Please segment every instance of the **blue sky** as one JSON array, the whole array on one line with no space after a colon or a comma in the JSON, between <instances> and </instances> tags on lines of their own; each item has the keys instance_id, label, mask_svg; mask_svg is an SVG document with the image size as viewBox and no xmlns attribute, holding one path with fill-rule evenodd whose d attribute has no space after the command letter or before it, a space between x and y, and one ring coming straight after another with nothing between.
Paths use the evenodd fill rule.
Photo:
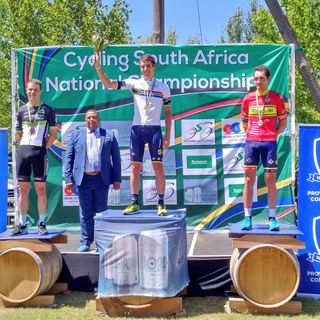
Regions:
<instances>
[{"instance_id":1,"label":"blue sky","mask_svg":"<svg viewBox=\"0 0 320 320\"><path fill-rule=\"evenodd\" d=\"M198 0L199 6L201 25L203 43L217 43L220 39L221 35L224 31L227 19L232 16L239 7L247 11L249 10L249 0ZM165 0L165 29L166 35L170 28L175 28L178 35L178 39L177 44L184 44L190 36L195 36L200 35L197 0ZM135 42L138 36L145 38L152 34L153 22L153 0L126 0L132 10L129 21L130 29ZM104 0L103 2L109 5L113 5L113 0ZM258 0L258 4L265 5L263 0Z\"/></svg>"}]
</instances>

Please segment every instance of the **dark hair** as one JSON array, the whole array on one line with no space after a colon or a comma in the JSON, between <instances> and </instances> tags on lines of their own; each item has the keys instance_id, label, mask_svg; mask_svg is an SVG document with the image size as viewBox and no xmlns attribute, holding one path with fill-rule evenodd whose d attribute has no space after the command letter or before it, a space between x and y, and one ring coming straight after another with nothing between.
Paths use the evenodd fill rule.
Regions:
<instances>
[{"instance_id":1,"label":"dark hair","mask_svg":"<svg viewBox=\"0 0 320 320\"><path fill-rule=\"evenodd\" d=\"M257 71L264 72L267 78L269 78L271 75L270 71L268 67L264 65L259 66L255 67L254 72L255 73Z\"/></svg>"},{"instance_id":2,"label":"dark hair","mask_svg":"<svg viewBox=\"0 0 320 320\"><path fill-rule=\"evenodd\" d=\"M143 55L139 60L139 63L143 62L147 62L147 61L151 62L154 67L156 64L154 56L153 56L149 54L147 54Z\"/></svg>"},{"instance_id":3,"label":"dark hair","mask_svg":"<svg viewBox=\"0 0 320 320\"><path fill-rule=\"evenodd\" d=\"M36 79L30 79L27 84L27 86L30 82L30 84L34 84L39 86L40 90L42 90L42 85L40 80Z\"/></svg>"}]
</instances>

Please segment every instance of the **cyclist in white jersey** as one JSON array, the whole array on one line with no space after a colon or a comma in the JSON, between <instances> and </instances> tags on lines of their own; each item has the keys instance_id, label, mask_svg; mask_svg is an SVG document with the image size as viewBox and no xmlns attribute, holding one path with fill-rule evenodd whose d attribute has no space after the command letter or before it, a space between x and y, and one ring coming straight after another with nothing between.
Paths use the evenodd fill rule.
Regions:
<instances>
[{"instance_id":1,"label":"cyclist in white jersey","mask_svg":"<svg viewBox=\"0 0 320 320\"><path fill-rule=\"evenodd\" d=\"M37 201L39 214L38 227L40 236L48 234L45 224L45 219L47 207L46 184L47 171L48 167L47 162L47 150L56 138L57 134L55 115L54 109L40 101L41 91L41 82L38 80L29 80L26 90L28 98L28 103L20 108L17 113L16 130L16 142L19 146L17 152L17 174L20 190L19 202L20 212L20 222L11 234L15 236L27 234L27 215L29 207L30 175L33 171L35 189L38 197Z\"/></svg>"},{"instance_id":2,"label":"cyclist in white jersey","mask_svg":"<svg viewBox=\"0 0 320 320\"><path fill-rule=\"evenodd\" d=\"M147 143L149 148L151 158L156 178L156 184L157 192L159 197L157 207L158 215L167 215L167 210L164 201L166 179L164 173L163 162L163 149L169 148L170 142L170 135L172 119L171 108L171 96L169 87L154 77L156 65L154 56L146 54L140 58L139 64L142 75L141 79L127 79L123 81L117 81L111 80L105 73L100 66L99 53L95 51L95 67L98 75L103 84L106 88L131 90L134 98L134 117L132 125L130 140L131 173L130 178L131 198L131 202L123 212L125 214L132 214L140 210L138 195L140 187L140 175L145 144ZM161 112L164 105L165 125L165 134L163 138L162 134L160 120Z\"/></svg>"}]
</instances>

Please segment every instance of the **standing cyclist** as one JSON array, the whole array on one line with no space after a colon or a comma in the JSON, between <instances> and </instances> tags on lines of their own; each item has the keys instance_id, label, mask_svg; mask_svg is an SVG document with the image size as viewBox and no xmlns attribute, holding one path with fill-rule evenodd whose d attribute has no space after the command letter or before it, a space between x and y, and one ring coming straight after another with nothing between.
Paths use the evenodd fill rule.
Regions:
<instances>
[{"instance_id":1,"label":"standing cyclist","mask_svg":"<svg viewBox=\"0 0 320 320\"><path fill-rule=\"evenodd\" d=\"M49 106L40 100L42 89L40 80L29 80L26 89L28 99L28 103L20 108L17 113L16 130L16 142L19 146L17 153L17 174L20 190L19 202L20 210L20 223L16 225L12 235L22 235L27 234L27 215L29 207L30 175L33 171L35 189L38 197L37 204L39 213L38 228L40 236L48 234L45 223L45 219L47 207L46 182L48 166L47 155L47 150L56 138L57 134L55 115L54 110Z\"/></svg>"},{"instance_id":2,"label":"standing cyclist","mask_svg":"<svg viewBox=\"0 0 320 320\"><path fill-rule=\"evenodd\" d=\"M131 195L132 201L124 211L123 214L132 214L136 212L140 209L138 198L140 186L140 175L145 145L147 142L149 149L151 158L156 178L156 184L157 192L159 197L157 207L157 211L158 215L167 215L167 210L164 201L165 188L166 182L163 165L163 149L168 148L170 143L171 120L171 99L170 90L168 86L160 81L155 79L154 74L156 66L155 60L153 56L148 54L143 55L139 60L139 64L142 75L141 79L127 79L123 81L112 81L101 68L99 58L99 53L95 51L95 67L99 77L103 84L106 88L131 90L134 98L134 117L131 130L130 143L131 170L130 181ZM160 121L161 111L164 105L165 123L166 132L163 138L162 134Z\"/></svg>"},{"instance_id":3,"label":"standing cyclist","mask_svg":"<svg viewBox=\"0 0 320 320\"><path fill-rule=\"evenodd\" d=\"M270 70L265 66L259 66L254 69L254 83L256 87L256 91L245 96L242 102L242 113L243 127L246 132L245 153L245 159L244 166L245 174L244 197L244 204L245 218L242 224L242 230L252 230L252 221L251 212L253 197L253 188L260 157L264 168L264 176L268 194L269 220L269 231L279 231L279 226L275 218L277 195L276 181L277 163L277 138L279 134L283 132L286 126L286 113L285 102L283 96L267 89L271 79ZM277 119L280 121L277 127Z\"/></svg>"}]
</instances>

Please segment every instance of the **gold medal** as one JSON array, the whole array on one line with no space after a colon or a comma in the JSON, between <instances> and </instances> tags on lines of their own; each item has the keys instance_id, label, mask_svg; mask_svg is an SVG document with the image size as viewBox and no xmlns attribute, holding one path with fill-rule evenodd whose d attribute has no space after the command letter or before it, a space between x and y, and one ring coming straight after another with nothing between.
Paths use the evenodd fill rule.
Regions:
<instances>
[{"instance_id":1,"label":"gold medal","mask_svg":"<svg viewBox=\"0 0 320 320\"><path fill-rule=\"evenodd\" d=\"M31 135L35 134L36 131L34 126L31 126L30 129L30 133Z\"/></svg>"},{"instance_id":2,"label":"gold medal","mask_svg":"<svg viewBox=\"0 0 320 320\"><path fill-rule=\"evenodd\" d=\"M263 125L263 120L261 119L259 119L258 124L260 127Z\"/></svg>"}]
</instances>

